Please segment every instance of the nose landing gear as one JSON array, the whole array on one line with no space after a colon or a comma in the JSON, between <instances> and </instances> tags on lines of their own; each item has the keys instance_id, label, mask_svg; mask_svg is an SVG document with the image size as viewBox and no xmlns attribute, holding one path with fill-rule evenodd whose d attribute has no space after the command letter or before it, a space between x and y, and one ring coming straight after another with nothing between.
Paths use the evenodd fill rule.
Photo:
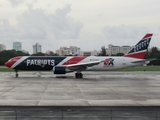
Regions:
<instances>
[{"instance_id":1,"label":"nose landing gear","mask_svg":"<svg viewBox=\"0 0 160 120\"><path fill-rule=\"evenodd\" d=\"M18 78L18 70L15 69L14 72L15 70L15 77Z\"/></svg>"}]
</instances>

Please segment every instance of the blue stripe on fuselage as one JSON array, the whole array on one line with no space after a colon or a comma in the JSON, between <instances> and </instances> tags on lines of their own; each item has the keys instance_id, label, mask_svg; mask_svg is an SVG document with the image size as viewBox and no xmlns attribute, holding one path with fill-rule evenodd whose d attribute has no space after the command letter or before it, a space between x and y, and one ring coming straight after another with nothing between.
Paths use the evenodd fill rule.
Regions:
<instances>
[{"instance_id":1,"label":"blue stripe on fuselage","mask_svg":"<svg viewBox=\"0 0 160 120\"><path fill-rule=\"evenodd\" d=\"M53 56L31 56L29 57L17 65L14 69L19 70L37 70L35 71L42 70L51 70L54 68L52 67L58 64L67 57Z\"/></svg>"}]
</instances>

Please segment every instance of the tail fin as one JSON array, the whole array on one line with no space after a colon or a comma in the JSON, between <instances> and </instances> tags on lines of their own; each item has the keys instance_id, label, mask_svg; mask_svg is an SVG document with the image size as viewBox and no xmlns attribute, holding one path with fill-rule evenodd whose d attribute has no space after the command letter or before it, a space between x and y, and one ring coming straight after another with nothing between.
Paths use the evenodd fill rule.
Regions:
<instances>
[{"instance_id":1,"label":"tail fin","mask_svg":"<svg viewBox=\"0 0 160 120\"><path fill-rule=\"evenodd\" d=\"M123 56L128 57L136 58L143 59L144 59L146 53L150 42L151 40L151 38L153 34L147 34L142 38L143 39L139 41L126 55Z\"/></svg>"}]
</instances>

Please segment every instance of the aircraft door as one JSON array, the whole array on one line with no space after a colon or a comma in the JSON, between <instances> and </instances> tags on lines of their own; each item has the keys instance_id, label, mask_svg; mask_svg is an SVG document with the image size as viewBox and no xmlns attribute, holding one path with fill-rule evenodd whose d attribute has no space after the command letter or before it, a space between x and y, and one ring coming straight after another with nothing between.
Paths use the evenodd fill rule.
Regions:
<instances>
[{"instance_id":1,"label":"aircraft door","mask_svg":"<svg viewBox=\"0 0 160 120\"><path fill-rule=\"evenodd\" d=\"M122 65L126 65L126 60L124 58L122 61Z\"/></svg>"}]
</instances>

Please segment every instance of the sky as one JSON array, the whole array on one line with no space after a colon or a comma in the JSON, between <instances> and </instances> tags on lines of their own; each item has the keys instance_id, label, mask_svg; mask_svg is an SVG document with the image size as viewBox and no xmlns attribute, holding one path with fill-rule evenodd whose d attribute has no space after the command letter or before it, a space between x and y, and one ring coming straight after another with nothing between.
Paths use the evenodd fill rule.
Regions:
<instances>
[{"instance_id":1,"label":"sky","mask_svg":"<svg viewBox=\"0 0 160 120\"><path fill-rule=\"evenodd\" d=\"M33 52L33 45L39 43L42 47L42 52L45 52L49 50L54 52L61 47L65 46L66 47L75 46L80 47L82 51L86 51L101 50L102 46L108 47L109 43L118 46L128 45L132 46L136 44L146 33L154 33L150 44L150 48L155 46L160 48L160 0L98 0L0 0L0 44L5 44L7 50L12 48L14 41L22 42L22 49L28 51L31 55Z\"/></svg>"}]
</instances>

